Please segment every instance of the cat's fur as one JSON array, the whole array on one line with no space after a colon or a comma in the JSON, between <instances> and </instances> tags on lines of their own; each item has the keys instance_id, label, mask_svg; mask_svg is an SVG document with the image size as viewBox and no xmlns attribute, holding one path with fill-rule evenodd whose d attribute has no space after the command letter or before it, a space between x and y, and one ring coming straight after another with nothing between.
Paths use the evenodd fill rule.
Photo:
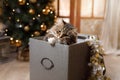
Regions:
<instances>
[{"instance_id":1,"label":"cat's fur","mask_svg":"<svg viewBox=\"0 0 120 80\"><path fill-rule=\"evenodd\" d=\"M46 36L45 34L44 40L48 41L53 47L55 44L55 43L59 43L69 45L75 43L76 43L77 36L77 32L75 27L68 23L67 23L61 19L58 19L56 23L54 24L52 28L48 30ZM51 40L53 41L50 41Z\"/></svg>"}]
</instances>

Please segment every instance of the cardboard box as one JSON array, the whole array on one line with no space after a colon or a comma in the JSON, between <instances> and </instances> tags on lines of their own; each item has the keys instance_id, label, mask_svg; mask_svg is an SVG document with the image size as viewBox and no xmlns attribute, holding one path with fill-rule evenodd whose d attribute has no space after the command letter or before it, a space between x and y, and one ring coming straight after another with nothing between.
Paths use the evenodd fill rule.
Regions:
<instances>
[{"instance_id":1,"label":"cardboard box","mask_svg":"<svg viewBox=\"0 0 120 80\"><path fill-rule=\"evenodd\" d=\"M85 41L81 39L81 40L79 39L77 43L70 45L65 45L57 43L53 48L49 43L45 41L39 40L39 38L30 38L30 44L29 42L30 48L29 46L30 50L30 80L86 80L89 73L88 60L89 62L89 48Z\"/></svg>"}]
</instances>

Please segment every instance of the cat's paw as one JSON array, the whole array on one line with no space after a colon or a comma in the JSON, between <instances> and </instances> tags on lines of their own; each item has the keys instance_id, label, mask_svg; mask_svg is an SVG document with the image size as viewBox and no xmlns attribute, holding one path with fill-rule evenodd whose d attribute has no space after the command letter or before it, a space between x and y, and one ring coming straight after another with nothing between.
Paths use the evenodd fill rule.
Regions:
<instances>
[{"instance_id":1,"label":"cat's paw","mask_svg":"<svg viewBox=\"0 0 120 80\"><path fill-rule=\"evenodd\" d=\"M56 40L54 37L50 37L52 38L48 38L48 42L52 45L50 46L55 46Z\"/></svg>"}]
</instances>

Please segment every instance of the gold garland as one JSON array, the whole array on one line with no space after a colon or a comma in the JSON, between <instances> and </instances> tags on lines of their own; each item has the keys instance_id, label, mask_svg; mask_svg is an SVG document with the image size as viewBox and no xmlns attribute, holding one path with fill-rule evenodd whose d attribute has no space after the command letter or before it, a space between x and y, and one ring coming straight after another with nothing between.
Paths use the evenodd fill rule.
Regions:
<instances>
[{"instance_id":1,"label":"gold garland","mask_svg":"<svg viewBox=\"0 0 120 80\"><path fill-rule=\"evenodd\" d=\"M106 68L104 62L103 53L104 55L104 50L101 44L100 40L99 40L94 36L89 36L88 40L87 38L88 42L88 46L90 47L91 50L90 53L90 62L88 64L90 68L90 74L88 80L112 80L106 76L105 77Z\"/></svg>"}]
</instances>

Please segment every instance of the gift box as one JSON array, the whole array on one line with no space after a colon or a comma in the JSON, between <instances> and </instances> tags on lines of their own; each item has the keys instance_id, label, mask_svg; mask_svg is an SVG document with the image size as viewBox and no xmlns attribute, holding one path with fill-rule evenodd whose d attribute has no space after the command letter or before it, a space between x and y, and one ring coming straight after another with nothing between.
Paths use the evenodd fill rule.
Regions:
<instances>
[{"instance_id":1,"label":"gift box","mask_svg":"<svg viewBox=\"0 0 120 80\"><path fill-rule=\"evenodd\" d=\"M49 44L48 42L42 40L41 41L39 37L35 38L30 38L29 46L30 50L30 80L86 80L88 75L89 75L89 69L88 65L89 59L89 51L90 51L88 46L85 40L83 39L78 39L77 43L69 45L67 45L56 43L56 45L54 47Z\"/></svg>"}]
</instances>

